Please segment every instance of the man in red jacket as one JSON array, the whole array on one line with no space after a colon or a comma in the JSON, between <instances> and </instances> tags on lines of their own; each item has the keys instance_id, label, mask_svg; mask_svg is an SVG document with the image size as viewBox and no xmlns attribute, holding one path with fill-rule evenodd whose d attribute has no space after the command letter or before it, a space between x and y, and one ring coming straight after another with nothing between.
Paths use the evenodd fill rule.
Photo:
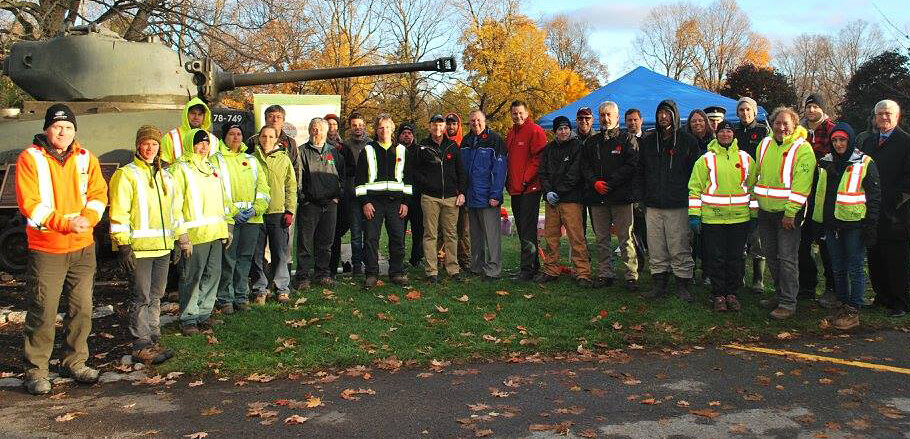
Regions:
<instances>
[{"instance_id":1,"label":"man in red jacket","mask_svg":"<svg viewBox=\"0 0 910 439\"><path fill-rule=\"evenodd\" d=\"M513 279L527 281L531 281L539 270L537 228L541 196L541 186L538 174L541 154L547 142L546 135L542 128L530 119L527 104L521 100L512 102L510 109L513 125L509 130L506 138L507 152L507 173L506 188L510 195L512 208L521 246L521 256L520 271Z\"/></svg>"}]
</instances>

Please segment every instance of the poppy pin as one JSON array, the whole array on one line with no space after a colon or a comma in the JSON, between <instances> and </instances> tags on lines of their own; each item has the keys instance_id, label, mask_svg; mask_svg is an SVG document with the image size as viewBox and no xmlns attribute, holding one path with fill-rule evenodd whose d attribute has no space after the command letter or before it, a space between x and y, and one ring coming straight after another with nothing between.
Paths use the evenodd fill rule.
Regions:
<instances>
[{"instance_id":1,"label":"poppy pin","mask_svg":"<svg viewBox=\"0 0 910 439\"><path fill-rule=\"evenodd\" d=\"M243 167L244 166L248 166L248 164L245 160L244 162L242 162Z\"/></svg>"},{"instance_id":2,"label":"poppy pin","mask_svg":"<svg viewBox=\"0 0 910 439\"><path fill-rule=\"evenodd\" d=\"M213 172L213 176L215 177L219 177L218 176L217 172Z\"/></svg>"},{"instance_id":3,"label":"poppy pin","mask_svg":"<svg viewBox=\"0 0 910 439\"><path fill-rule=\"evenodd\" d=\"M676 155L675 154L675 149L668 149L667 151L670 156Z\"/></svg>"},{"instance_id":4,"label":"poppy pin","mask_svg":"<svg viewBox=\"0 0 910 439\"><path fill-rule=\"evenodd\" d=\"M82 149L81 151L80 149L80 154L84 155L86 154L86 150Z\"/></svg>"},{"instance_id":5,"label":"poppy pin","mask_svg":"<svg viewBox=\"0 0 910 439\"><path fill-rule=\"evenodd\" d=\"M454 156L450 153L449 152L446 156L447 161L448 160L451 160L453 157Z\"/></svg>"},{"instance_id":6,"label":"poppy pin","mask_svg":"<svg viewBox=\"0 0 910 439\"><path fill-rule=\"evenodd\" d=\"M615 149L615 151L620 152L622 152L622 146L617 146Z\"/></svg>"},{"instance_id":7,"label":"poppy pin","mask_svg":"<svg viewBox=\"0 0 910 439\"><path fill-rule=\"evenodd\" d=\"M481 136L481 139L486 140L488 137L489 136L485 133L484 132Z\"/></svg>"},{"instance_id":8,"label":"poppy pin","mask_svg":"<svg viewBox=\"0 0 910 439\"><path fill-rule=\"evenodd\" d=\"M332 154L329 154L326 156L326 160L330 161L333 160L333 156Z\"/></svg>"},{"instance_id":9,"label":"poppy pin","mask_svg":"<svg viewBox=\"0 0 910 439\"><path fill-rule=\"evenodd\" d=\"M753 133L751 136L752 141L753 140L757 139L757 134Z\"/></svg>"},{"instance_id":10,"label":"poppy pin","mask_svg":"<svg viewBox=\"0 0 910 439\"><path fill-rule=\"evenodd\" d=\"M395 161L400 162L403 160L401 158L396 158L398 159Z\"/></svg>"},{"instance_id":11,"label":"poppy pin","mask_svg":"<svg viewBox=\"0 0 910 439\"><path fill-rule=\"evenodd\" d=\"M737 164L735 164L736 169L737 168L741 168L741 166L738 162Z\"/></svg>"}]
</instances>

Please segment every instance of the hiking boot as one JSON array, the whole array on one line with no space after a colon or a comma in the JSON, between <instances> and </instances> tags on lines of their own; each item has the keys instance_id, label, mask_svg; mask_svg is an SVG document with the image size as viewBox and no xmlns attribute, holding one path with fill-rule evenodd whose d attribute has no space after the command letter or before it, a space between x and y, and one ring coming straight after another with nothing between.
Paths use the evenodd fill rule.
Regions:
<instances>
[{"instance_id":1,"label":"hiking boot","mask_svg":"<svg viewBox=\"0 0 910 439\"><path fill-rule=\"evenodd\" d=\"M793 311L788 309L782 308L779 306L770 313L770 317L777 320L785 320L793 316L796 313Z\"/></svg>"},{"instance_id":2,"label":"hiking boot","mask_svg":"<svg viewBox=\"0 0 910 439\"><path fill-rule=\"evenodd\" d=\"M666 293L666 289L668 280L668 273L658 273L653 275L652 276L652 288L642 293L642 297L649 299L658 298L662 296Z\"/></svg>"},{"instance_id":3,"label":"hiking boot","mask_svg":"<svg viewBox=\"0 0 910 439\"><path fill-rule=\"evenodd\" d=\"M467 281L468 279L466 276L461 273L457 273L453 275L448 276L452 282L462 283Z\"/></svg>"},{"instance_id":4,"label":"hiking boot","mask_svg":"<svg viewBox=\"0 0 910 439\"><path fill-rule=\"evenodd\" d=\"M844 305L841 309L841 311L837 317L832 321L832 326L839 330L848 330L856 327L860 325L859 311L857 309L850 306Z\"/></svg>"},{"instance_id":5,"label":"hiking boot","mask_svg":"<svg viewBox=\"0 0 910 439\"><path fill-rule=\"evenodd\" d=\"M212 330L214 326L220 325L224 323L221 319L210 318L202 322L197 323L198 329L202 331L207 331Z\"/></svg>"},{"instance_id":6,"label":"hiking boot","mask_svg":"<svg viewBox=\"0 0 910 439\"><path fill-rule=\"evenodd\" d=\"M244 302L235 305L236 311L241 312L251 311L251 307L248 302Z\"/></svg>"},{"instance_id":7,"label":"hiking boot","mask_svg":"<svg viewBox=\"0 0 910 439\"><path fill-rule=\"evenodd\" d=\"M438 276L436 275L429 275L425 277L425 282L428 284L437 284L439 283Z\"/></svg>"},{"instance_id":8,"label":"hiking boot","mask_svg":"<svg viewBox=\"0 0 910 439\"><path fill-rule=\"evenodd\" d=\"M586 288L591 288L595 285L594 284L592 280L588 278L580 278L576 280L579 286L579 287Z\"/></svg>"},{"instance_id":9,"label":"hiking boot","mask_svg":"<svg viewBox=\"0 0 910 439\"><path fill-rule=\"evenodd\" d=\"M527 282L533 281L535 277L534 273L527 271L522 271L517 274L511 277L512 280Z\"/></svg>"},{"instance_id":10,"label":"hiking boot","mask_svg":"<svg viewBox=\"0 0 910 439\"><path fill-rule=\"evenodd\" d=\"M218 307L217 312L218 310L221 314L230 315L234 314L235 310L232 304L228 303L229 304L225 304Z\"/></svg>"},{"instance_id":11,"label":"hiking boot","mask_svg":"<svg viewBox=\"0 0 910 439\"><path fill-rule=\"evenodd\" d=\"M82 367L75 369L66 369L66 375L72 378L77 382L85 384L92 384L98 381L99 371L90 367L83 365Z\"/></svg>"},{"instance_id":12,"label":"hiking boot","mask_svg":"<svg viewBox=\"0 0 910 439\"><path fill-rule=\"evenodd\" d=\"M48 378L34 378L26 381L25 385L29 393L33 395L43 395L51 392L52 387L51 383Z\"/></svg>"},{"instance_id":13,"label":"hiking boot","mask_svg":"<svg viewBox=\"0 0 910 439\"><path fill-rule=\"evenodd\" d=\"M324 287L333 287L335 284L335 280L330 277L323 277L318 280L319 284Z\"/></svg>"},{"instance_id":14,"label":"hiking boot","mask_svg":"<svg viewBox=\"0 0 910 439\"><path fill-rule=\"evenodd\" d=\"M283 304L288 303L290 300L289 293L279 293L277 296L276 301Z\"/></svg>"},{"instance_id":15,"label":"hiking boot","mask_svg":"<svg viewBox=\"0 0 910 439\"><path fill-rule=\"evenodd\" d=\"M638 281L635 279L627 279L625 283L625 287L628 292L634 293L638 291Z\"/></svg>"},{"instance_id":16,"label":"hiking boot","mask_svg":"<svg viewBox=\"0 0 910 439\"><path fill-rule=\"evenodd\" d=\"M827 291L818 300L819 305L823 308L828 309L834 309L840 307L841 303L834 294L833 292Z\"/></svg>"},{"instance_id":17,"label":"hiking boot","mask_svg":"<svg viewBox=\"0 0 910 439\"><path fill-rule=\"evenodd\" d=\"M390 281L394 284L398 285L399 286L407 286L409 282L408 276L404 275L396 275L391 277Z\"/></svg>"},{"instance_id":18,"label":"hiking boot","mask_svg":"<svg viewBox=\"0 0 910 439\"><path fill-rule=\"evenodd\" d=\"M594 282L594 286L597 288L605 288L610 287L614 284L614 279L610 277L597 277Z\"/></svg>"},{"instance_id":19,"label":"hiking boot","mask_svg":"<svg viewBox=\"0 0 910 439\"><path fill-rule=\"evenodd\" d=\"M728 309L726 302L725 296L714 296L713 307L714 311L719 312L726 312Z\"/></svg>"},{"instance_id":20,"label":"hiking boot","mask_svg":"<svg viewBox=\"0 0 910 439\"><path fill-rule=\"evenodd\" d=\"M199 328L194 324L189 324L187 325L181 325L180 328L181 334L185 336L194 336L200 334Z\"/></svg>"},{"instance_id":21,"label":"hiking boot","mask_svg":"<svg viewBox=\"0 0 910 439\"><path fill-rule=\"evenodd\" d=\"M739 303L736 295L732 294L726 296L726 300L727 308L731 311L740 311L741 307L740 303Z\"/></svg>"},{"instance_id":22,"label":"hiking boot","mask_svg":"<svg viewBox=\"0 0 910 439\"><path fill-rule=\"evenodd\" d=\"M692 278L684 278L676 277L676 294L679 299L689 303L693 302L693 297L691 292L691 288Z\"/></svg>"},{"instance_id":23,"label":"hiking boot","mask_svg":"<svg viewBox=\"0 0 910 439\"><path fill-rule=\"evenodd\" d=\"M903 317L907 315L907 312L902 309L894 308L889 310L888 317L893 318L899 318Z\"/></svg>"},{"instance_id":24,"label":"hiking boot","mask_svg":"<svg viewBox=\"0 0 910 439\"><path fill-rule=\"evenodd\" d=\"M305 279L300 279L295 282L295 287L293 287L297 290L306 290L310 288L311 286L311 282L309 278L303 278Z\"/></svg>"},{"instance_id":25,"label":"hiking boot","mask_svg":"<svg viewBox=\"0 0 910 439\"><path fill-rule=\"evenodd\" d=\"M545 283L552 282L558 280L558 276L553 276L548 274L544 272L540 272L532 279L536 283Z\"/></svg>"},{"instance_id":26,"label":"hiking boot","mask_svg":"<svg viewBox=\"0 0 910 439\"><path fill-rule=\"evenodd\" d=\"M262 293L264 294L255 294L253 302L257 305L265 305L267 296L267 294Z\"/></svg>"},{"instance_id":27,"label":"hiking boot","mask_svg":"<svg viewBox=\"0 0 910 439\"><path fill-rule=\"evenodd\" d=\"M364 281L364 288L368 288L366 289L372 288L376 286L378 281L377 277L374 275L367 275Z\"/></svg>"}]
</instances>

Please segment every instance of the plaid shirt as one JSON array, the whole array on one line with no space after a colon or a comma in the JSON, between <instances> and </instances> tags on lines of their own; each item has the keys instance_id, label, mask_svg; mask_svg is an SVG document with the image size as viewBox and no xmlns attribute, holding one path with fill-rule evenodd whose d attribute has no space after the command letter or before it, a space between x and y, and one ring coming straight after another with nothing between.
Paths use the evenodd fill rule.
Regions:
<instances>
[{"instance_id":1,"label":"plaid shirt","mask_svg":"<svg viewBox=\"0 0 910 439\"><path fill-rule=\"evenodd\" d=\"M815 130L810 129L808 125L808 121L804 120L802 124L808 131L808 136L807 140L811 143L813 149L817 160L831 152L830 137L831 133L835 125L830 118L827 118L817 126Z\"/></svg>"}]
</instances>

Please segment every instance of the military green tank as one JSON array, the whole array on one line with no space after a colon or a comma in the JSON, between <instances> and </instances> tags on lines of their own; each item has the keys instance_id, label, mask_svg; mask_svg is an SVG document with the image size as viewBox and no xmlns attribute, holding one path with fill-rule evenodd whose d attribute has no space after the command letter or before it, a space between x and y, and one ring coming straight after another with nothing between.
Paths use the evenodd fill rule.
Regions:
<instances>
[{"instance_id":1,"label":"military green tank","mask_svg":"<svg viewBox=\"0 0 910 439\"><path fill-rule=\"evenodd\" d=\"M417 63L244 74L224 72L210 58L190 59L153 39L142 42L127 41L100 26L75 26L56 38L38 41L24 41L13 44L3 63L2 72L35 100L24 102L21 109L0 109L0 271L21 272L25 268L27 244L24 231L25 220L18 211L15 193L15 162L18 155L42 129L45 111L51 104L64 102L77 114L79 139L98 156L104 173L108 178L117 167L131 161L134 149L135 130L141 125L150 123L166 131L180 124L183 106L195 96L211 104L217 103L220 94L240 87L350 77L422 71L452 72L456 69L455 59L450 57ZM232 120L247 123L252 131L252 113L213 107L213 122ZM97 237L107 240L107 225L96 227Z\"/></svg>"}]
</instances>

